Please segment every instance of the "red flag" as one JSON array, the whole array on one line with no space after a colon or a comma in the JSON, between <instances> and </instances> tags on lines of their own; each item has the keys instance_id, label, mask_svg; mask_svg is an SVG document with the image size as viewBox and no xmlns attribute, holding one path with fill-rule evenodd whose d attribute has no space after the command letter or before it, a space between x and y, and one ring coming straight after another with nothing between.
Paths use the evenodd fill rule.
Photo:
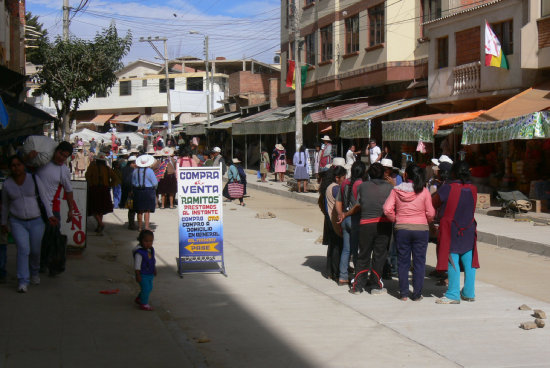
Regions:
<instances>
[{"instance_id":1,"label":"red flag","mask_svg":"<svg viewBox=\"0 0 550 368\"><path fill-rule=\"evenodd\" d=\"M288 60L288 65L286 81L286 86L288 87L292 87L293 85L295 69L295 62L292 60Z\"/></svg>"}]
</instances>

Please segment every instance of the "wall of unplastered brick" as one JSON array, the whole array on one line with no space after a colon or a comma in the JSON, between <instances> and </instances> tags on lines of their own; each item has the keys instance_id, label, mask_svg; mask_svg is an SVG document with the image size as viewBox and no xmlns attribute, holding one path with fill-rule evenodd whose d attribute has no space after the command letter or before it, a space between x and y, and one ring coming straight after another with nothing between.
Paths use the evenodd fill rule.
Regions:
<instances>
[{"instance_id":1,"label":"wall of unplastered brick","mask_svg":"<svg viewBox=\"0 0 550 368\"><path fill-rule=\"evenodd\" d=\"M456 64L457 66L477 61L480 61L480 49L481 45L480 32L480 27L476 27L455 33L456 47Z\"/></svg>"},{"instance_id":2,"label":"wall of unplastered brick","mask_svg":"<svg viewBox=\"0 0 550 368\"><path fill-rule=\"evenodd\" d=\"M262 93L268 96L269 92L269 80L273 76L262 74L254 74L249 71L241 71L233 73L229 76L229 95L234 96L243 93L248 93L253 92Z\"/></svg>"}]
</instances>

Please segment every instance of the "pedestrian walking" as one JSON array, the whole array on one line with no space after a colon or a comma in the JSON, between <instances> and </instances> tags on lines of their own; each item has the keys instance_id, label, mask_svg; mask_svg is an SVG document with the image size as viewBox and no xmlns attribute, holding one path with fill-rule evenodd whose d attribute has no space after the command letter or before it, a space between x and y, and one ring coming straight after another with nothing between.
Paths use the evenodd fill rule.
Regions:
<instances>
[{"instance_id":1,"label":"pedestrian walking","mask_svg":"<svg viewBox=\"0 0 550 368\"><path fill-rule=\"evenodd\" d=\"M106 165L106 160L107 158L105 152L100 152L96 157L95 161L91 163L86 173L86 179L88 183L88 197L87 204L88 214L95 217L97 224L96 232L101 234L104 230L103 217L105 214L113 212L113 204L111 197L110 188L111 188L119 184L119 180L112 169Z\"/></svg>"},{"instance_id":2,"label":"pedestrian walking","mask_svg":"<svg viewBox=\"0 0 550 368\"><path fill-rule=\"evenodd\" d=\"M391 237L392 225L389 219L384 215L383 206L393 187L383 179L384 170L380 162L369 166L368 173L370 180L362 183L358 189L358 203L347 213L346 217L360 211L361 215L360 221L358 253L356 271L356 275L353 281L351 292L357 294L370 289L370 293L374 295L387 293L381 278L384 265L386 261L388 248Z\"/></svg>"},{"instance_id":3,"label":"pedestrian walking","mask_svg":"<svg viewBox=\"0 0 550 368\"><path fill-rule=\"evenodd\" d=\"M313 161L312 174L316 177L314 178L319 179L319 171L321 152L321 145L318 143L315 144L315 149L313 153Z\"/></svg>"},{"instance_id":4,"label":"pedestrian walking","mask_svg":"<svg viewBox=\"0 0 550 368\"><path fill-rule=\"evenodd\" d=\"M328 169L331 166L332 162L332 147L331 138L327 135L326 135L322 138L323 146L320 153L319 164L319 171L323 171Z\"/></svg>"},{"instance_id":5,"label":"pedestrian walking","mask_svg":"<svg viewBox=\"0 0 550 368\"><path fill-rule=\"evenodd\" d=\"M143 221L146 230L150 230L150 213L155 213L156 203L156 190L158 182L154 172L150 167L154 164L155 160L153 156L149 155L141 155L136 160L137 169L134 170L132 174L132 191L134 196L133 203L133 207L137 214L138 224L138 229L140 232L143 228Z\"/></svg>"},{"instance_id":6,"label":"pedestrian walking","mask_svg":"<svg viewBox=\"0 0 550 368\"><path fill-rule=\"evenodd\" d=\"M270 160L269 155L265 147L261 147L260 168L261 181L266 183L266 178L267 174L270 170Z\"/></svg>"},{"instance_id":7,"label":"pedestrian walking","mask_svg":"<svg viewBox=\"0 0 550 368\"><path fill-rule=\"evenodd\" d=\"M46 200L47 196L45 188L40 178L36 175L27 173L23 162L18 156L12 156L8 161L11 176L3 183L2 196L1 229L5 235L8 231L8 221L11 228L11 232L17 246L17 291L21 293L27 293L29 283L36 285L40 283L39 272L42 240L45 228L45 220L53 226L57 226L58 222Z\"/></svg>"},{"instance_id":8,"label":"pedestrian walking","mask_svg":"<svg viewBox=\"0 0 550 368\"><path fill-rule=\"evenodd\" d=\"M129 152L131 149L132 143L129 137L130 136L126 136L124 143L124 145L127 151Z\"/></svg>"},{"instance_id":9,"label":"pedestrian walking","mask_svg":"<svg viewBox=\"0 0 550 368\"><path fill-rule=\"evenodd\" d=\"M294 154L293 160L293 164L295 167L294 175L294 179L297 180L297 192L307 192L307 183L309 179L309 175L307 166L309 162L309 156L306 150L304 145L301 145L299 151Z\"/></svg>"},{"instance_id":10,"label":"pedestrian walking","mask_svg":"<svg viewBox=\"0 0 550 368\"><path fill-rule=\"evenodd\" d=\"M282 144L276 144L274 153L275 179L283 182L287 167L286 156L286 150Z\"/></svg>"},{"instance_id":11,"label":"pedestrian walking","mask_svg":"<svg viewBox=\"0 0 550 368\"><path fill-rule=\"evenodd\" d=\"M410 299L417 302L422 299L422 291L425 275L426 254L429 237L429 223L433 220L435 213L429 192L426 186L424 169L414 164L409 164L404 174L404 182L394 188L384 205L384 213L390 221L395 222L395 236L398 258L398 268L400 295L401 301L406 301L409 296L409 281L408 277L411 264L411 253L413 260L413 267L412 276L413 292Z\"/></svg>"},{"instance_id":12,"label":"pedestrian walking","mask_svg":"<svg viewBox=\"0 0 550 368\"><path fill-rule=\"evenodd\" d=\"M75 171L76 177L83 177L86 170L89 164L88 156L85 153L82 147L80 146L77 148L77 152L75 158Z\"/></svg>"},{"instance_id":13,"label":"pedestrian walking","mask_svg":"<svg viewBox=\"0 0 550 368\"><path fill-rule=\"evenodd\" d=\"M220 166L222 169L222 176L225 175L225 174L227 170L227 166L224 158L221 154L221 149L218 147L214 147L212 150L212 159L213 161L212 166Z\"/></svg>"},{"instance_id":14,"label":"pedestrian walking","mask_svg":"<svg viewBox=\"0 0 550 368\"><path fill-rule=\"evenodd\" d=\"M433 198L433 203L442 215L440 221L438 243L439 243L436 270L443 271L447 270L449 285L444 297L435 301L439 304L460 304L460 299L471 302L475 301L475 282L476 270L479 266L477 247L477 224L474 217L477 197L477 189L470 181L470 173L468 164L462 161L454 163L451 172L452 181L443 184ZM461 264L464 272L464 286L460 291L460 280Z\"/></svg>"},{"instance_id":15,"label":"pedestrian walking","mask_svg":"<svg viewBox=\"0 0 550 368\"><path fill-rule=\"evenodd\" d=\"M128 208L128 229L133 230L137 230L137 226L135 224L135 216L136 214L133 208L132 176L133 172L136 167L136 156L130 156L127 164L122 170L121 195L120 208Z\"/></svg>"},{"instance_id":16,"label":"pedestrian walking","mask_svg":"<svg viewBox=\"0 0 550 368\"><path fill-rule=\"evenodd\" d=\"M161 164L157 178L159 182L158 185L158 192L161 196L161 209L167 205L166 200L167 196L169 200L169 208L174 209L174 198L177 191L176 164L176 160L172 157L174 153L173 148L167 147L161 151L163 155Z\"/></svg>"},{"instance_id":17,"label":"pedestrian walking","mask_svg":"<svg viewBox=\"0 0 550 368\"><path fill-rule=\"evenodd\" d=\"M153 307L149 303L149 298L153 288L153 282L154 278L157 274L155 252L153 245L154 239L154 235L152 231L148 230L141 230L138 237L138 245L133 249L134 267L136 280L139 284L141 290L134 302L139 305L141 310L152 311Z\"/></svg>"},{"instance_id":18,"label":"pedestrian walking","mask_svg":"<svg viewBox=\"0 0 550 368\"><path fill-rule=\"evenodd\" d=\"M224 196L230 201L234 199L239 199L239 203L241 206L245 206L244 199L243 200L244 192L244 186L241 179L237 166L241 161L237 158L233 158L232 163L228 170L228 181L225 186L222 192Z\"/></svg>"}]
</instances>

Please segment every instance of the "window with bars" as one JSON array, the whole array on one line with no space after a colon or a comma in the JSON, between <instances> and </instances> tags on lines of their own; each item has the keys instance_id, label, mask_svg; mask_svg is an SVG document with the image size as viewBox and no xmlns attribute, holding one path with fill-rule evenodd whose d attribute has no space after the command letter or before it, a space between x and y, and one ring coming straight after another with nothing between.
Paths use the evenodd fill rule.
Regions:
<instances>
[{"instance_id":1,"label":"window with bars","mask_svg":"<svg viewBox=\"0 0 550 368\"><path fill-rule=\"evenodd\" d=\"M423 22L426 22L441 18L442 14L442 0L422 0L422 14L423 14L422 18Z\"/></svg>"},{"instance_id":2,"label":"window with bars","mask_svg":"<svg viewBox=\"0 0 550 368\"><path fill-rule=\"evenodd\" d=\"M316 34L315 32L305 36L305 47L306 59L306 63L312 66L316 64Z\"/></svg>"},{"instance_id":3,"label":"window with bars","mask_svg":"<svg viewBox=\"0 0 550 368\"><path fill-rule=\"evenodd\" d=\"M449 63L449 46L448 37L437 38L437 67L438 69L448 67Z\"/></svg>"},{"instance_id":4,"label":"window with bars","mask_svg":"<svg viewBox=\"0 0 550 368\"><path fill-rule=\"evenodd\" d=\"M160 79L159 82L159 93L165 93L167 92L166 87L166 79ZM169 86L171 90L174 90L175 88L175 82L174 78L169 78Z\"/></svg>"},{"instance_id":5,"label":"window with bars","mask_svg":"<svg viewBox=\"0 0 550 368\"><path fill-rule=\"evenodd\" d=\"M369 45L370 47L384 43L385 39L384 31L385 15L385 7L384 3L368 9L369 27Z\"/></svg>"},{"instance_id":6,"label":"window with bars","mask_svg":"<svg viewBox=\"0 0 550 368\"><path fill-rule=\"evenodd\" d=\"M359 51L359 14L345 19L346 44L346 54L350 54Z\"/></svg>"},{"instance_id":7,"label":"window with bars","mask_svg":"<svg viewBox=\"0 0 550 368\"><path fill-rule=\"evenodd\" d=\"M119 95L122 96L130 96L131 94L131 81L120 81L120 86Z\"/></svg>"},{"instance_id":8,"label":"window with bars","mask_svg":"<svg viewBox=\"0 0 550 368\"><path fill-rule=\"evenodd\" d=\"M105 90L101 91L96 93L96 98L103 98L107 97L107 91Z\"/></svg>"},{"instance_id":9,"label":"window with bars","mask_svg":"<svg viewBox=\"0 0 550 368\"><path fill-rule=\"evenodd\" d=\"M491 24L491 27L500 42L504 55L508 55L513 54L513 20L509 20L507 21Z\"/></svg>"},{"instance_id":10,"label":"window with bars","mask_svg":"<svg viewBox=\"0 0 550 368\"><path fill-rule=\"evenodd\" d=\"M147 79L143 79L145 80L142 80L142 87L147 87Z\"/></svg>"},{"instance_id":11,"label":"window with bars","mask_svg":"<svg viewBox=\"0 0 550 368\"><path fill-rule=\"evenodd\" d=\"M320 29L321 43L321 62L330 61L333 57L333 25L331 25L324 27Z\"/></svg>"}]
</instances>

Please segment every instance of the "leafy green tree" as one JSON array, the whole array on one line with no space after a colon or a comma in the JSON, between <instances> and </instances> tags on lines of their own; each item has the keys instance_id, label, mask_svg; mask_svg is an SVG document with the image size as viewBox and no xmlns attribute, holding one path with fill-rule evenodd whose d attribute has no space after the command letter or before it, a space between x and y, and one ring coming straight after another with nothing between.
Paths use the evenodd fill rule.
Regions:
<instances>
[{"instance_id":1,"label":"leafy green tree","mask_svg":"<svg viewBox=\"0 0 550 368\"><path fill-rule=\"evenodd\" d=\"M117 82L115 72L123 67L122 58L129 52L132 40L132 35L128 32L125 37L119 37L115 25L111 24L108 28L97 34L92 42L73 37L66 41L58 37L52 42L45 38L40 43L38 50L37 59L42 68L38 73L42 83L40 88L36 91L35 95L46 94L54 101L58 118L61 123L60 132L61 138L70 133L70 122L81 104L97 93L104 93Z\"/></svg>"},{"instance_id":2,"label":"leafy green tree","mask_svg":"<svg viewBox=\"0 0 550 368\"><path fill-rule=\"evenodd\" d=\"M30 12L26 12L25 17L26 28L25 33L26 46L27 46L25 53L26 53L26 60L36 65L38 60L38 52L37 47L39 46L39 42L40 38L47 37L47 30L43 29L43 24L39 22L39 17L34 15Z\"/></svg>"}]
</instances>

